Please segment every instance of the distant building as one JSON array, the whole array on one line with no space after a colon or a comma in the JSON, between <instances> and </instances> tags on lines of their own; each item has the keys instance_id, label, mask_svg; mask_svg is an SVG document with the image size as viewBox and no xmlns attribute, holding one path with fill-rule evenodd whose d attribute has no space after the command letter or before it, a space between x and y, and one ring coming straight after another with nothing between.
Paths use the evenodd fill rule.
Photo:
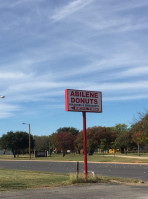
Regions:
<instances>
[{"instance_id":1,"label":"distant building","mask_svg":"<svg viewBox=\"0 0 148 199\"><path fill-rule=\"evenodd\" d=\"M12 155L13 154L11 150L7 150L3 149L1 150L0 151L0 155Z\"/></svg>"}]
</instances>

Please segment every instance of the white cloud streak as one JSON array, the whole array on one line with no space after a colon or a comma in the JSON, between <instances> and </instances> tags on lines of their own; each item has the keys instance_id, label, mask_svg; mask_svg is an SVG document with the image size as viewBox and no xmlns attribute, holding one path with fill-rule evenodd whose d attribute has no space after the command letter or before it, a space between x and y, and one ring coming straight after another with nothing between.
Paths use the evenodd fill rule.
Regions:
<instances>
[{"instance_id":1,"label":"white cloud streak","mask_svg":"<svg viewBox=\"0 0 148 199\"><path fill-rule=\"evenodd\" d=\"M69 3L69 4L64 6L64 7L57 10L54 14L54 15L51 16L51 19L55 21L59 21L78 11L94 1L94 0L75 0Z\"/></svg>"},{"instance_id":2,"label":"white cloud streak","mask_svg":"<svg viewBox=\"0 0 148 199\"><path fill-rule=\"evenodd\" d=\"M148 66L143 66L145 67L141 66L143 67L135 67L123 69L119 72L115 72L107 74L106 75L104 78L105 79L112 80L110 79L115 80L116 78L116 80L124 78L130 78L128 77L132 78L135 77L144 76L148 74Z\"/></svg>"},{"instance_id":3,"label":"white cloud streak","mask_svg":"<svg viewBox=\"0 0 148 199\"><path fill-rule=\"evenodd\" d=\"M26 77L26 75L24 73L20 72L15 72L17 73L11 72L1 72L0 75L0 80L5 79L9 79L7 80L14 79L21 79Z\"/></svg>"},{"instance_id":4,"label":"white cloud streak","mask_svg":"<svg viewBox=\"0 0 148 199\"><path fill-rule=\"evenodd\" d=\"M13 113L17 112L15 111L20 111L21 109L22 108L18 105L15 105L7 103L8 102L4 103L5 102L2 103L1 101L1 104L0 111L1 109L0 114L0 118L5 118L13 116Z\"/></svg>"},{"instance_id":5,"label":"white cloud streak","mask_svg":"<svg viewBox=\"0 0 148 199\"><path fill-rule=\"evenodd\" d=\"M133 100L137 100L148 99L148 95L146 94L138 94L136 95L129 95L125 96L124 94L124 96L120 96L108 97L103 97L103 101L107 102L108 101L122 101Z\"/></svg>"},{"instance_id":6,"label":"white cloud streak","mask_svg":"<svg viewBox=\"0 0 148 199\"><path fill-rule=\"evenodd\" d=\"M95 84L91 86L90 86L87 88L91 90L93 89L97 90L99 89L103 91L119 91L117 90L121 91L124 90L128 91L131 90L135 89L133 90L139 90L137 89L143 90L143 91L148 89L148 81L137 81L133 82L118 82L112 83L114 82L108 83L100 83L99 85L97 84L98 85Z\"/></svg>"},{"instance_id":7,"label":"white cloud streak","mask_svg":"<svg viewBox=\"0 0 148 199\"><path fill-rule=\"evenodd\" d=\"M128 2L128 5L127 2L122 1L121 3L120 1L120 4L115 6L113 10L113 11L117 11L120 12L118 11L130 10L138 8L140 8L148 6L148 2L144 0L141 1L137 0L132 0Z\"/></svg>"}]
</instances>

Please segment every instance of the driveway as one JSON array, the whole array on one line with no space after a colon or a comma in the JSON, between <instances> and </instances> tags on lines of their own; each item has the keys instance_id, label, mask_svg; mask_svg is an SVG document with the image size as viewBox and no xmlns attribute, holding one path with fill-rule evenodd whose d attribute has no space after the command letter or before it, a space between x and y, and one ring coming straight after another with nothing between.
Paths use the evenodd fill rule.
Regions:
<instances>
[{"instance_id":1,"label":"driveway","mask_svg":"<svg viewBox=\"0 0 148 199\"><path fill-rule=\"evenodd\" d=\"M26 199L30 198L37 199L84 199L148 199L148 186L144 185L132 185L102 184L91 184L89 185L72 186L64 187L60 187L47 189L27 190L19 191L5 192L1 192L0 194L0 198L3 199Z\"/></svg>"}]
</instances>

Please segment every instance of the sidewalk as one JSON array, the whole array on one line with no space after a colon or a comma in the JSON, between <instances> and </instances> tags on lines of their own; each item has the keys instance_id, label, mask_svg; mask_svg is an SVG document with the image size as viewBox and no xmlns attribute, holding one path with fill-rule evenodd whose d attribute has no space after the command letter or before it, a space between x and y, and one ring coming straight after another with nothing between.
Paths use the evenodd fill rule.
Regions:
<instances>
[{"instance_id":1,"label":"sidewalk","mask_svg":"<svg viewBox=\"0 0 148 199\"><path fill-rule=\"evenodd\" d=\"M122 155L117 155L116 153L115 157L118 157L129 158L142 159L148 159L148 157L136 156ZM114 157L114 155L104 155L106 156L110 156Z\"/></svg>"}]
</instances>

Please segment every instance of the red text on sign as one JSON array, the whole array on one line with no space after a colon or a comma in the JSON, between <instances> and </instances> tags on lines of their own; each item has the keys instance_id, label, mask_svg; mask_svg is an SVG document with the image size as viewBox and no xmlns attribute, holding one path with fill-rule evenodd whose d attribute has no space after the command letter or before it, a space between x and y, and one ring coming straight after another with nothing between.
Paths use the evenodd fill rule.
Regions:
<instances>
[{"instance_id":1,"label":"red text on sign","mask_svg":"<svg viewBox=\"0 0 148 199\"><path fill-rule=\"evenodd\" d=\"M81 98L71 98L71 103L77 103L90 104L98 104L98 103L97 99L93 99Z\"/></svg>"},{"instance_id":2,"label":"red text on sign","mask_svg":"<svg viewBox=\"0 0 148 199\"><path fill-rule=\"evenodd\" d=\"M81 97L94 98L98 98L98 93L96 92L91 92L85 91L87 92L79 91L71 91L70 97L71 96L77 97Z\"/></svg>"}]
</instances>

